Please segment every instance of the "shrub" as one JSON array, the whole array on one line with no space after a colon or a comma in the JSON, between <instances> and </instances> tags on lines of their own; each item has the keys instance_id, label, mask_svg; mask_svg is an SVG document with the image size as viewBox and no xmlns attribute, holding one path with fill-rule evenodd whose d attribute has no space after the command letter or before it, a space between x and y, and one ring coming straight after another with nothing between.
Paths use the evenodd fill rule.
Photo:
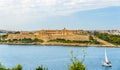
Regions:
<instances>
[{"instance_id":1,"label":"shrub","mask_svg":"<svg viewBox=\"0 0 120 70\"><path fill-rule=\"evenodd\" d=\"M0 70L6 70L6 69L0 62Z\"/></svg>"},{"instance_id":2,"label":"shrub","mask_svg":"<svg viewBox=\"0 0 120 70\"><path fill-rule=\"evenodd\" d=\"M41 65L42 66L39 66L35 69L38 70L49 70L46 68Z\"/></svg>"},{"instance_id":3,"label":"shrub","mask_svg":"<svg viewBox=\"0 0 120 70\"><path fill-rule=\"evenodd\" d=\"M14 70L22 70L22 65L18 64L15 68L11 69Z\"/></svg>"},{"instance_id":4,"label":"shrub","mask_svg":"<svg viewBox=\"0 0 120 70\"><path fill-rule=\"evenodd\" d=\"M75 55L74 57L72 50L71 53L72 56L71 59L72 64L69 66L69 70L86 70L85 65L84 67L83 62L85 58L85 53L83 49L84 56L83 54L83 59L81 61L79 60L78 59Z\"/></svg>"}]
</instances>

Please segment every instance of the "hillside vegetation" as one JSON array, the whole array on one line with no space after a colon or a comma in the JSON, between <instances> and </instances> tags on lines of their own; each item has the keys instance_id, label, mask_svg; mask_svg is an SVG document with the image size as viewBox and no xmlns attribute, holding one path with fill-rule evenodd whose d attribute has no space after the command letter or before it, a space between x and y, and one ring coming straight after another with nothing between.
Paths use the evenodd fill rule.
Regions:
<instances>
[{"instance_id":1,"label":"hillside vegetation","mask_svg":"<svg viewBox=\"0 0 120 70\"><path fill-rule=\"evenodd\" d=\"M90 44L101 44L101 43L94 39L93 38L92 36L89 36L89 40L81 41L83 40L71 40L61 39L59 38L50 40L47 42L54 42L67 43L77 43Z\"/></svg>"},{"instance_id":2,"label":"hillside vegetation","mask_svg":"<svg viewBox=\"0 0 120 70\"><path fill-rule=\"evenodd\" d=\"M99 38L111 43L116 45L120 45L120 35L113 35L105 33L101 33L95 32L94 35Z\"/></svg>"}]
</instances>

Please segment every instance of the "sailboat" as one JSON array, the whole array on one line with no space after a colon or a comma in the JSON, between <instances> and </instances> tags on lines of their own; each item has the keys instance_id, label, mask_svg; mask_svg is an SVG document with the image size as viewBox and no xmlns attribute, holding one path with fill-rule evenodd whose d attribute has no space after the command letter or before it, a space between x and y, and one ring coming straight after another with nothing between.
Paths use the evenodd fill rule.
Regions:
<instances>
[{"instance_id":1,"label":"sailboat","mask_svg":"<svg viewBox=\"0 0 120 70\"><path fill-rule=\"evenodd\" d=\"M103 62L103 66L110 67L112 66L111 62L109 61L107 56L106 49L105 50L105 61Z\"/></svg>"}]
</instances>

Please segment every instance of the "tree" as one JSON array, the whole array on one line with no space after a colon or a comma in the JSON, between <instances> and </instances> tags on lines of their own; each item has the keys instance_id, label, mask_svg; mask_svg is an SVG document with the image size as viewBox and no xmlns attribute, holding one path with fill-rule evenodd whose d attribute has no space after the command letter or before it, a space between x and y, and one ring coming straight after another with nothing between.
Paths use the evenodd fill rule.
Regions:
<instances>
[{"instance_id":1,"label":"tree","mask_svg":"<svg viewBox=\"0 0 120 70\"><path fill-rule=\"evenodd\" d=\"M20 34L20 31L18 31L13 34Z\"/></svg>"},{"instance_id":2,"label":"tree","mask_svg":"<svg viewBox=\"0 0 120 70\"><path fill-rule=\"evenodd\" d=\"M93 41L94 40L92 36L90 34L89 39L89 40Z\"/></svg>"},{"instance_id":3,"label":"tree","mask_svg":"<svg viewBox=\"0 0 120 70\"><path fill-rule=\"evenodd\" d=\"M8 36L9 35L2 35L2 40L5 40Z\"/></svg>"}]
</instances>

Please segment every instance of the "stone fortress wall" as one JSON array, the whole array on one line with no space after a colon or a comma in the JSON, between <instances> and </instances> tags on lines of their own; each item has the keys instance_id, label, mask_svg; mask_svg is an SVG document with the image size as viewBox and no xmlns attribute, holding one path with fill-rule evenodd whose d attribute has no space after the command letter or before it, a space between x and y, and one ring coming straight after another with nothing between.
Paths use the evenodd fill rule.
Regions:
<instances>
[{"instance_id":1,"label":"stone fortress wall","mask_svg":"<svg viewBox=\"0 0 120 70\"><path fill-rule=\"evenodd\" d=\"M21 32L17 34L13 34L12 32L12 34L8 34L8 36L7 40L9 39L13 40L11 39L21 39L28 38L35 39L36 38L41 39L47 41L47 40L59 38L63 39L72 40L89 40L89 36L87 32L88 31L78 30L68 30L65 28L61 30L44 30L36 31L32 33L31 32L27 32L21 31Z\"/></svg>"}]
</instances>

